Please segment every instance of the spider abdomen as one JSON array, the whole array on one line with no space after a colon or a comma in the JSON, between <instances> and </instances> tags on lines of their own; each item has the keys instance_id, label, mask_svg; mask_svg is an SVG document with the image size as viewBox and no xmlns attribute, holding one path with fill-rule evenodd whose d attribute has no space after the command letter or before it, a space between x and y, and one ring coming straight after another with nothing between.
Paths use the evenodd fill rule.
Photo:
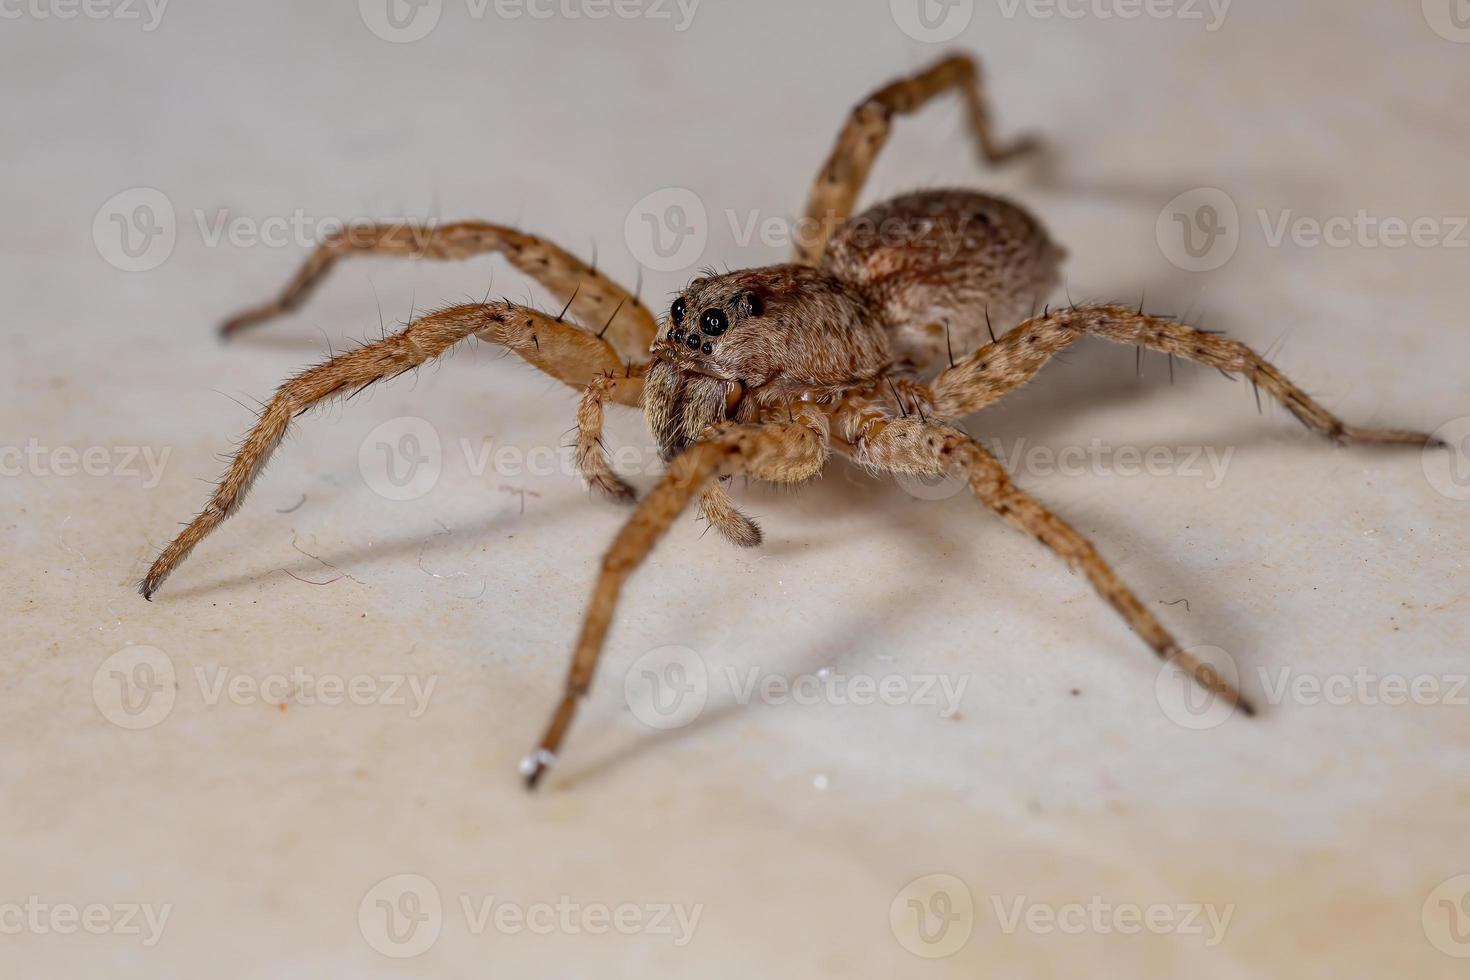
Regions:
<instances>
[{"instance_id":1,"label":"spider abdomen","mask_svg":"<svg viewBox=\"0 0 1470 980\"><path fill-rule=\"evenodd\" d=\"M862 291L888 329L895 354L921 369L939 366L946 354L946 326L953 350L971 350L988 340L987 313L996 332L1010 328L1043 303L1054 287L1064 251L1053 244L1042 225L1023 208L999 198L968 190L933 190L910 193L882 202L838 227L823 262L823 270Z\"/></svg>"}]
</instances>

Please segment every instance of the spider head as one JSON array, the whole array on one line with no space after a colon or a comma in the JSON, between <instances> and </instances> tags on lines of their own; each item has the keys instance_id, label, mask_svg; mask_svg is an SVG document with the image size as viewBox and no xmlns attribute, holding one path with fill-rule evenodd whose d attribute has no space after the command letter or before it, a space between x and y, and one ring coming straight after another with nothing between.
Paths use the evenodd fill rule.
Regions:
<instances>
[{"instance_id":1,"label":"spider head","mask_svg":"<svg viewBox=\"0 0 1470 980\"><path fill-rule=\"evenodd\" d=\"M653 361L645 380L645 413L665 459L671 459L712 425L726 420L751 421L762 407L806 394L825 394L875 375L890 363L886 337L865 299L850 287L807 266L785 265L696 278L674 300L652 349Z\"/></svg>"}]
</instances>

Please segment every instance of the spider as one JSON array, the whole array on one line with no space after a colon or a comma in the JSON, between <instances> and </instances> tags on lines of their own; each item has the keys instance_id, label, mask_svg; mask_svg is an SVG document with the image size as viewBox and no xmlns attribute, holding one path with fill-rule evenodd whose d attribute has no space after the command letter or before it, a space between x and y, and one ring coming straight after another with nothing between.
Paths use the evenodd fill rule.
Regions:
<instances>
[{"instance_id":1,"label":"spider","mask_svg":"<svg viewBox=\"0 0 1470 980\"><path fill-rule=\"evenodd\" d=\"M591 489L633 503L634 490L614 472L600 441L607 404L641 408L668 469L635 509L605 554L559 700L541 740L520 769L532 789L554 760L590 687L622 587L677 516L693 503L730 542L749 547L761 543L760 527L736 508L724 488L733 475L792 485L818 477L834 450L875 474L960 475L981 505L1040 542L1082 575L1162 660L1173 660L1202 687L1249 716L1255 709L1218 671L1188 654L1082 534L1015 485L997 458L955 424L1030 381L1052 357L1088 334L1198 362L1264 389L1311 430L1343 443L1431 444L1431 437L1413 431L1360 428L1341 422L1244 344L1121 304L1071 306L1035 315L1035 301L1054 290L1063 253L1025 209L969 189L903 194L854 217L854 205L897 116L912 114L940 95L959 92L982 161L997 165L1038 148L1035 140L998 141L992 130L980 69L972 57L957 53L873 92L852 111L810 193L803 234L790 263L694 278L660 321L635 295L554 244L512 228L474 221L423 228L384 226L326 238L278 298L236 315L220 328L226 337L299 307L340 259L358 254L451 260L495 251L567 304L558 316L504 301L456 305L412 319L401 332L332 358L285 381L265 406L204 508L157 557L139 587L147 599L205 537L234 512L295 417L314 406L416 368L472 337L498 344L580 392L576 462ZM954 345L973 351L956 360Z\"/></svg>"}]
</instances>

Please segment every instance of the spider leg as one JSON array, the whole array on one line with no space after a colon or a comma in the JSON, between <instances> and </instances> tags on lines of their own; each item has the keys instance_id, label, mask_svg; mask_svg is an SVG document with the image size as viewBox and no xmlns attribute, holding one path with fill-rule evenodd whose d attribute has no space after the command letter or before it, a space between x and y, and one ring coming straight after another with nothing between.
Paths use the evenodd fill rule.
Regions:
<instances>
[{"instance_id":1,"label":"spider leg","mask_svg":"<svg viewBox=\"0 0 1470 980\"><path fill-rule=\"evenodd\" d=\"M655 317L639 299L595 269L549 241L502 226L479 222L462 222L438 226L419 226L403 223L348 228L327 238L314 252L278 297L234 315L219 328L226 337L300 307L340 258L353 254L451 260L465 259L490 252L500 252L512 265L544 286L583 323L605 330L614 347L628 356L644 356L656 333Z\"/></svg>"},{"instance_id":2,"label":"spider leg","mask_svg":"<svg viewBox=\"0 0 1470 980\"><path fill-rule=\"evenodd\" d=\"M645 369L641 365L626 376L604 375L593 380L584 391L578 410L578 434L576 446L576 464L588 487L616 500L632 503L636 498L633 488L614 472L602 441L605 405L609 402L637 408L642 404Z\"/></svg>"},{"instance_id":3,"label":"spider leg","mask_svg":"<svg viewBox=\"0 0 1470 980\"><path fill-rule=\"evenodd\" d=\"M612 470L602 439L605 406L609 401L632 407L641 407L643 394L643 377L647 369L641 365L632 368L627 376L603 376L593 381L584 392L578 410L578 432L575 461L589 488L620 502L631 503L637 499L634 489ZM720 482L710 481L700 493L699 504L702 515L728 540L741 547L756 547L762 542L762 534L759 525L736 508Z\"/></svg>"},{"instance_id":4,"label":"spider leg","mask_svg":"<svg viewBox=\"0 0 1470 980\"><path fill-rule=\"evenodd\" d=\"M810 193L803 227L820 229L815 235L796 244L793 262L818 266L835 229L850 217L873 164L889 137L893 116L914 114L939 95L958 89L965 100L970 127L983 161L995 165L1038 148L1039 142L1029 137L1005 144L994 136L978 62L968 54L956 54L939 61L917 74L894 82L872 93L853 109Z\"/></svg>"},{"instance_id":5,"label":"spider leg","mask_svg":"<svg viewBox=\"0 0 1470 980\"><path fill-rule=\"evenodd\" d=\"M931 385L937 412L945 418L960 418L983 408L1029 381L1055 354L1089 333L1119 343L1136 345L1211 366L1228 375L1242 375L1274 397L1308 428L1342 443L1427 444L1432 437L1415 431L1356 427L1343 423L1247 346L1233 339L1205 332L1167 318L1146 315L1128 307L1105 305L1061 309L1023 322L995 342L980 348L940 374Z\"/></svg>"},{"instance_id":6,"label":"spider leg","mask_svg":"<svg viewBox=\"0 0 1470 980\"><path fill-rule=\"evenodd\" d=\"M235 454L206 506L159 555L140 584L139 591L148 599L198 543L239 508L248 490L287 431L293 419L312 406L337 397L353 394L372 384L402 374L441 355L471 335L504 346L548 374L574 387L586 386L608 373L623 374L624 368L611 346L600 338L549 315L507 303L460 305L418 318L399 333L338 356L298 374L280 386Z\"/></svg>"},{"instance_id":7,"label":"spider leg","mask_svg":"<svg viewBox=\"0 0 1470 980\"><path fill-rule=\"evenodd\" d=\"M1084 573L1099 595L1106 600L1163 660L1175 660L1200 685L1249 715L1256 713L1250 703L1212 668L1184 652L1176 641L1098 553L1089 540L1013 483L999 460L964 433L951 426L910 416L869 423L856 447L855 460L864 465L885 471L921 475L940 475L958 466L966 472L970 491L986 508L1048 547L1072 569Z\"/></svg>"},{"instance_id":8,"label":"spider leg","mask_svg":"<svg viewBox=\"0 0 1470 980\"><path fill-rule=\"evenodd\" d=\"M534 788L559 751L581 699L588 693L623 585L672 523L708 482L720 476L741 473L762 480L787 483L802 482L820 474L828 453L827 417L802 412L791 422L727 424L716 429L708 440L695 443L674 459L658 485L641 501L604 556L599 574L575 647L563 695L536 750L522 767L528 788Z\"/></svg>"},{"instance_id":9,"label":"spider leg","mask_svg":"<svg viewBox=\"0 0 1470 980\"><path fill-rule=\"evenodd\" d=\"M758 523L737 509L721 482L713 481L706 484L699 497L700 510L705 519L730 542L741 547L758 547L763 539L763 534Z\"/></svg>"}]
</instances>

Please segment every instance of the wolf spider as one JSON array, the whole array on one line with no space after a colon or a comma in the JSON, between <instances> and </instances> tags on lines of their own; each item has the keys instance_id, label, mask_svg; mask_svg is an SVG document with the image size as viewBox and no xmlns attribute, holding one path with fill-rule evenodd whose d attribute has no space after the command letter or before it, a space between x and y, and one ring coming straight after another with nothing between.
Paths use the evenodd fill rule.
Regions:
<instances>
[{"instance_id":1,"label":"wolf spider","mask_svg":"<svg viewBox=\"0 0 1470 980\"><path fill-rule=\"evenodd\" d=\"M1084 536L1015 485L996 457L954 424L1027 383L1055 355L1088 334L1202 363L1265 389L1310 429L1340 442L1426 445L1430 437L1411 431L1360 428L1342 423L1243 343L1121 305L1071 306L1034 315L1036 298L1053 290L1063 253L1025 209L994 197L967 190L923 191L894 198L852 219L853 207L894 121L944 93L959 92L982 160L995 165L1035 148L1033 140L1002 143L993 134L977 63L957 54L874 92L853 110L810 193L805 235L789 264L697 277L677 296L662 324L638 297L552 243L511 228L474 221L426 228L383 227L326 239L277 299L238 314L221 328L227 336L299 307L339 259L356 254L455 260L496 251L567 304L559 316L503 301L456 305L413 319L401 332L332 358L286 381L262 410L206 506L159 555L139 587L150 597L201 540L234 512L296 415L316 405L418 367L472 336L500 345L581 393L575 460L590 487L630 503L635 492L613 471L600 441L606 404L642 409L668 468L614 539L603 560L561 696L538 748L522 764L526 784L533 788L553 760L590 685L623 584L679 514L695 499L708 521L735 545L759 545L760 528L733 506L722 485L735 475L790 485L818 477L834 449L873 473L964 476L976 500L1078 569L1161 659L1174 660L1203 687L1249 715L1253 707L1217 670L1187 654ZM955 359L954 344L974 351Z\"/></svg>"}]
</instances>

